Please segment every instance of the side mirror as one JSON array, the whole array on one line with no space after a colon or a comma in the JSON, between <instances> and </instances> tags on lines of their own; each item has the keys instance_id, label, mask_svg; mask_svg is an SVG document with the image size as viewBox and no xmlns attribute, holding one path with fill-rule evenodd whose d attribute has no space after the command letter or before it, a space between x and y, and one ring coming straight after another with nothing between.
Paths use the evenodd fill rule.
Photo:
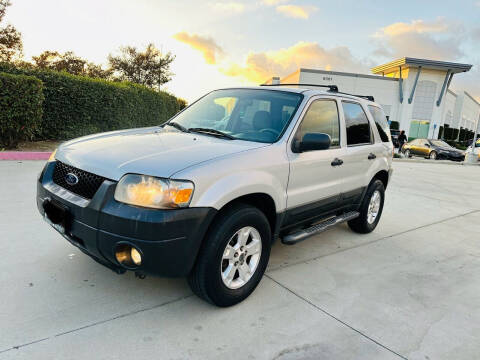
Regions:
<instances>
[{"instance_id":1,"label":"side mirror","mask_svg":"<svg viewBox=\"0 0 480 360\"><path fill-rule=\"evenodd\" d=\"M426 143L425 142L425 146L429 148L430 148L430 144Z\"/></svg>"},{"instance_id":2,"label":"side mirror","mask_svg":"<svg viewBox=\"0 0 480 360\"><path fill-rule=\"evenodd\" d=\"M325 150L329 148L331 144L331 139L329 135L324 133L306 133L300 141L298 140L294 141L292 149L293 152L298 153L309 151L318 150Z\"/></svg>"}]
</instances>

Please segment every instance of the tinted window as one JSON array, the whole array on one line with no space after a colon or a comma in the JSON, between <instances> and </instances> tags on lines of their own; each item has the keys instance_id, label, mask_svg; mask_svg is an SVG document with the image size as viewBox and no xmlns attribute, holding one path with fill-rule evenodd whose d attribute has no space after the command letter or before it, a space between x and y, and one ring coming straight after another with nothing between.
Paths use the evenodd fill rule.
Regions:
<instances>
[{"instance_id":1,"label":"tinted window","mask_svg":"<svg viewBox=\"0 0 480 360\"><path fill-rule=\"evenodd\" d=\"M346 102L342 102L345 118L347 133L347 144L349 145L366 144L371 143L371 135L369 122L362 108L359 104L355 103Z\"/></svg>"},{"instance_id":2,"label":"tinted window","mask_svg":"<svg viewBox=\"0 0 480 360\"><path fill-rule=\"evenodd\" d=\"M245 89L226 89L212 92L197 101L176 116L171 120L187 128L202 128L219 130L228 134L237 139L269 143L277 141L283 131L291 120L303 98L303 95L291 92ZM171 132L176 130L169 128Z\"/></svg>"},{"instance_id":3,"label":"tinted window","mask_svg":"<svg viewBox=\"0 0 480 360\"><path fill-rule=\"evenodd\" d=\"M368 106L369 110L373 117L382 142L390 142L391 140L390 131L386 116L381 108L374 106Z\"/></svg>"},{"instance_id":4,"label":"tinted window","mask_svg":"<svg viewBox=\"0 0 480 360\"><path fill-rule=\"evenodd\" d=\"M312 103L308 109L297 131L295 140L301 140L306 133L324 133L330 135L331 139L331 147L340 146L339 125L339 119L337 105L335 101L331 100L317 100Z\"/></svg>"}]
</instances>

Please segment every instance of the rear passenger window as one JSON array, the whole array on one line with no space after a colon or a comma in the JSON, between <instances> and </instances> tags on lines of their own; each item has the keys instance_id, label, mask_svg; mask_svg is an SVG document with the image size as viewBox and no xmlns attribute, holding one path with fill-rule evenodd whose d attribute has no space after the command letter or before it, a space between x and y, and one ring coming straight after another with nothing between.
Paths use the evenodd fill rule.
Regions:
<instances>
[{"instance_id":1,"label":"rear passenger window","mask_svg":"<svg viewBox=\"0 0 480 360\"><path fill-rule=\"evenodd\" d=\"M378 107L369 105L368 108L373 117L382 142L389 142L391 141L391 137L390 130L386 116L382 109Z\"/></svg>"},{"instance_id":2,"label":"rear passenger window","mask_svg":"<svg viewBox=\"0 0 480 360\"><path fill-rule=\"evenodd\" d=\"M297 131L296 140L301 140L306 133L323 133L328 134L331 138L331 147L337 147L340 145L339 118L336 100L316 100L309 107Z\"/></svg>"},{"instance_id":3,"label":"rear passenger window","mask_svg":"<svg viewBox=\"0 0 480 360\"><path fill-rule=\"evenodd\" d=\"M367 117L360 104L356 103L346 102L342 102L345 118L346 127L347 133L347 145L352 146L352 145L367 144L371 144L371 134L369 122Z\"/></svg>"}]
</instances>

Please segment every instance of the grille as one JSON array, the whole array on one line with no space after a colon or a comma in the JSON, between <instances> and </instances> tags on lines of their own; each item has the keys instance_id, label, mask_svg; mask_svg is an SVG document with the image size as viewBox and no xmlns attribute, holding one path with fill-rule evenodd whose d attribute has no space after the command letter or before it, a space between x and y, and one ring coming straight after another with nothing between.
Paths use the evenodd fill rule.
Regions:
<instances>
[{"instance_id":1,"label":"grille","mask_svg":"<svg viewBox=\"0 0 480 360\"><path fill-rule=\"evenodd\" d=\"M54 171L53 176L53 182L62 187L78 195L87 199L91 199L105 179L105 178L79 169L68 165L61 162L57 161ZM71 185L66 182L66 176L70 173L75 174L78 179L78 183L74 185Z\"/></svg>"}]
</instances>

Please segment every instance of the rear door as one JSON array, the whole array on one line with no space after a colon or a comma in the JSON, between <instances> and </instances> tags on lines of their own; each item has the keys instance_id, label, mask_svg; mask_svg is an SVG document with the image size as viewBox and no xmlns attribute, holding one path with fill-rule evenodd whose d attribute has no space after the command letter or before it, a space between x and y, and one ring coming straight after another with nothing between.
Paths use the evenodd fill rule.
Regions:
<instances>
[{"instance_id":1,"label":"rear door","mask_svg":"<svg viewBox=\"0 0 480 360\"><path fill-rule=\"evenodd\" d=\"M341 147L341 131L339 111L337 101L332 98L314 98L307 106L304 114L287 145L287 152L290 163L290 172L287 193L287 213L285 221L286 226L293 225L320 217L336 209L339 205L342 188L341 166L331 165L336 158L341 159L345 153L345 149ZM292 143L301 140L306 133L327 133L331 139L331 145L329 149L294 153L292 149Z\"/></svg>"},{"instance_id":2,"label":"rear door","mask_svg":"<svg viewBox=\"0 0 480 360\"><path fill-rule=\"evenodd\" d=\"M372 131L372 125L361 103L349 100L342 100L342 107L346 130L346 138L347 144L343 167L344 181L344 186L342 200L342 206L349 206L353 204L358 204L366 187L369 183L372 177L371 170L375 160L379 155L379 149L376 148Z\"/></svg>"}]
</instances>

